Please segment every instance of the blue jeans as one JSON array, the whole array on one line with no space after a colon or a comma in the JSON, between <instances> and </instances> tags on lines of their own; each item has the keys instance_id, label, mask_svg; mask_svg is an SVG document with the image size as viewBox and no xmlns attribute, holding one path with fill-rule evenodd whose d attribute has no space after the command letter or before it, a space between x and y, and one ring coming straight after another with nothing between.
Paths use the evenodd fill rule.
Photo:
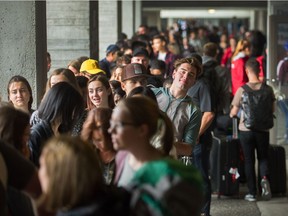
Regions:
<instances>
[{"instance_id":1,"label":"blue jeans","mask_svg":"<svg viewBox=\"0 0 288 216\"><path fill-rule=\"evenodd\" d=\"M204 204L202 208L201 212L208 216L210 215L211 195L211 184L208 171L209 171L209 159L212 142L212 137L210 131L201 136L198 144L196 144L193 150L193 164L200 172L202 176L204 184Z\"/></svg>"},{"instance_id":2,"label":"blue jeans","mask_svg":"<svg viewBox=\"0 0 288 216\"><path fill-rule=\"evenodd\" d=\"M240 137L241 145L243 150L245 166L245 172L247 180L248 189L250 194L255 195L257 194L256 183L255 160L255 149L257 153L257 157L260 168L260 175L261 177L269 175L268 164L269 141L269 132L251 131L240 131Z\"/></svg>"}]
</instances>

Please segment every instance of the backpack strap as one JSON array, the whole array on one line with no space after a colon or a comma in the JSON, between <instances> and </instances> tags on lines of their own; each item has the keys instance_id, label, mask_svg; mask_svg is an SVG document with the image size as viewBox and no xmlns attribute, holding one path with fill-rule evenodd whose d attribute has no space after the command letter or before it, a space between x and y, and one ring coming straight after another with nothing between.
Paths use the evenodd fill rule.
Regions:
<instances>
[{"instance_id":1,"label":"backpack strap","mask_svg":"<svg viewBox=\"0 0 288 216\"><path fill-rule=\"evenodd\" d=\"M262 83L260 89L263 90L263 89L268 87L269 86L265 83Z\"/></svg>"},{"instance_id":2,"label":"backpack strap","mask_svg":"<svg viewBox=\"0 0 288 216\"><path fill-rule=\"evenodd\" d=\"M245 83L242 87L246 92L250 92L254 90L252 89L246 84ZM265 83L261 83L261 86L259 90L263 90L266 86L266 84Z\"/></svg>"},{"instance_id":3,"label":"backpack strap","mask_svg":"<svg viewBox=\"0 0 288 216\"><path fill-rule=\"evenodd\" d=\"M246 84L245 84L241 87L245 90L243 91L249 92L254 91Z\"/></svg>"}]
</instances>

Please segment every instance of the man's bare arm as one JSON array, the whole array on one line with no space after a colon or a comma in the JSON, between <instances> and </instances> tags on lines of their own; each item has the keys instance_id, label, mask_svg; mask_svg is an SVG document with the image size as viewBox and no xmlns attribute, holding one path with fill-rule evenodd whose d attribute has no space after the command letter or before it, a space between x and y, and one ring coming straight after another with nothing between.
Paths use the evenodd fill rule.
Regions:
<instances>
[{"instance_id":1,"label":"man's bare arm","mask_svg":"<svg viewBox=\"0 0 288 216\"><path fill-rule=\"evenodd\" d=\"M200 125L199 136L200 136L207 130L213 121L215 114L212 112L205 112L202 114L201 127Z\"/></svg>"}]
</instances>

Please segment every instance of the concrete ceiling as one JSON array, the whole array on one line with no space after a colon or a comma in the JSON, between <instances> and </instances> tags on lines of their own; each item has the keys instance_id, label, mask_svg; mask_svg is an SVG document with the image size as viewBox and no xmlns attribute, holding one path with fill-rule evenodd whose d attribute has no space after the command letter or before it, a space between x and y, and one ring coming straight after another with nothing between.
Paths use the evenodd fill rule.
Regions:
<instances>
[{"instance_id":1,"label":"concrete ceiling","mask_svg":"<svg viewBox=\"0 0 288 216\"><path fill-rule=\"evenodd\" d=\"M238 9L243 9L247 8L252 9L250 8L257 9L267 9L267 1L250 1L246 0L238 1L235 0L231 1L207 1L203 0L198 1L192 0L181 1L163 0L154 1L150 0L142 0L142 7L143 11L155 10L164 9L201 9L216 8L227 9L229 10L237 8Z\"/></svg>"},{"instance_id":2,"label":"concrete ceiling","mask_svg":"<svg viewBox=\"0 0 288 216\"><path fill-rule=\"evenodd\" d=\"M155 11L160 12L160 18L206 18L210 19L217 18L230 18L234 17L241 18L249 18L254 10L261 11L267 11L267 1L250 1L246 0L238 1L235 0L231 1L204 1L206 0L198 1L193 0L179 1L174 1L170 0L166 1L162 0L155 1L149 0L142 0L142 11L144 12ZM213 8L214 12L208 12Z\"/></svg>"},{"instance_id":3,"label":"concrete ceiling","mask_svg":"<svg viewBox=\"0 0 288 216\"><path fill-rule=\"evenodd\" d=\"M241 18L250 18L253 10L247 10L249 9L243 10L244 9L238 10L230 10L210 8L209 10L199 9L182 10L180 9L160 10L160 17L163 18L204 18L208 19L217 18L219 19L224 18L230 18L234 17Z\"/></svg>"}]
</instances>

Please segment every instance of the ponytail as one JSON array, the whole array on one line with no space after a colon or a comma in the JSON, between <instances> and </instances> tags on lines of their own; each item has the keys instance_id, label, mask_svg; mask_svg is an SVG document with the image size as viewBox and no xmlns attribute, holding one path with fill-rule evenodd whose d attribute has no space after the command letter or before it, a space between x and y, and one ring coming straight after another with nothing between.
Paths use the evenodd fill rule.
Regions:
<instances>
[{"instance_id":1,"label":"ponytail","mask_svg":"<svg viewBox=\"0 0 288 216\"><path fill-rule=\"evenodd\" d=\"M144 124L148 125L149 129L149 133L148 135L150 143L153 147L159 150L166 155L169 155L171 149L172 149L174 142L174 128L172 123L169 117L163 112L159 108L157 102L146 96L141 97L128 97L120 102L118 106L120 107L123 106L128 110L132 120L136 125L140 125Z\"/></svg>"}]
</instances>

